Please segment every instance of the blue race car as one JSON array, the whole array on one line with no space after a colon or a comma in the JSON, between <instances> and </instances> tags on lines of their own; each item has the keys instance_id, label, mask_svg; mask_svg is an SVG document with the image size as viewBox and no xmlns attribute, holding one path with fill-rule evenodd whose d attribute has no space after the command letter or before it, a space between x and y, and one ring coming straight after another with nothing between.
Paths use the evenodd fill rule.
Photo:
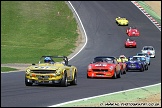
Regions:
<instances>
[{"instance_id":1,"label":"blue race car","mask_svg":"<svg viewBox=\"0 0 162 108\"><path fill-rule=\"evenodd\" d=\"M142 73L144 70L148 70L148 63L147 65L145 56L132 56L134 57L130 57L128 62L126 62L126 71L131 70L140 70Z\"/></svg>"},{"instance_id":2,"label":"blue race car","mask_svg":"<svg viewBox=\"0 0 162 108\"><path fill-rule=\"evenodd\" d=\"M137 56L145 56L146 57L146 61L148 64L149 66L150 64L150 55L148 53L144 53L140 52L142 53L137 53Z\"/></svg>"}]
</instances>

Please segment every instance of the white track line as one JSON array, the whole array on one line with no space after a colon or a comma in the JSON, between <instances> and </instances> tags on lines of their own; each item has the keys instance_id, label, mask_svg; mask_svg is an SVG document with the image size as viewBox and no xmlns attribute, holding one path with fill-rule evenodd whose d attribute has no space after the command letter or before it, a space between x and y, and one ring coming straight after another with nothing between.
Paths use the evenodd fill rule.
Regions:
<instances>
[{"instance_id":1,"label":"white track line","mask_svg":"<svg viewBox=\"0 0 162 108\"><path fill-rule=\"evenodd\" d=\"M73 56L68 60L70 60L75 57L75 56L81 52L86 45L88 40L87 35L81 20L78 14L73 6L70 1L68 1L74 11L77 16L79 21L80 21L81 26L83 30L86 41L83 47Z\"/></svg>"}]
</instances>

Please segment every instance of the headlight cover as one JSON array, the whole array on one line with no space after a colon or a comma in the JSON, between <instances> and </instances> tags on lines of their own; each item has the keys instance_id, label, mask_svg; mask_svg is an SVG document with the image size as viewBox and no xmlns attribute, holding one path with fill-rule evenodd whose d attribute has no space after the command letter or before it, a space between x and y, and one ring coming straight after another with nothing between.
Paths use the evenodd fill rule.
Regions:
<instances>
[{"instance_id":1,"label":"headlight cover","mask_svg":"<svg viewBox=\"0 0 162 108\"><path fill-rule=\"evenodd\" d=\"M110 66L109 69L111 72L113 70L113 66Z\"/></svg>"},{"instance_id":2,"label":"headlight cover","mask_svg":"<svg viewBox=\"0 0 162 108\"><path fill-rule=\"evenodd\" d=\"M27 69L26 72L30 72L30 69Z\"/></svg>"},{"instance_id":3,"label":"headlight cover","mask_svg":"<svg viewBox=\"0 0 162 108\"><path fill-rule=\"evenodd\" d=\"M88 69L92 69L92 66L90 65L89 64Z\"/></svg>"},{"instance_id":4,"label":"headlight cover","mask_svg":"<svg viewBox=\"0 0 162 108\"><path fill-rule=\"evenodd\" d=\"M30 69L27 69L26 72L26 74L29 74L30 73Z\"/></svg>"},{"instance_id":5,"label":"headlight cover","mask_svg":"<svg viewBox=\"0 0 162 108\"><path fill-rule=\"evenodd\" d=\"M60 75L61 74L61 70L59 69L57 70L56 71L56 75Z\"/></svg>"}]
</instances>

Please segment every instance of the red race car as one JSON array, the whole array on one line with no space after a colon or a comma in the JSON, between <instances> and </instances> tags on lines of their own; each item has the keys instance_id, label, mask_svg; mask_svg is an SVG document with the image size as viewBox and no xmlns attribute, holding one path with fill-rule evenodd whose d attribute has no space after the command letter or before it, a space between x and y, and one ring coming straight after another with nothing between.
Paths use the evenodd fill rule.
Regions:
<instances>
[{"instance_id":1,"label":"red race car","mask_svg":"<svg viewBox=\"0 0 162 108\"><path fill-rule=\"evenodd\" d=\"M119 63L118 64L117 59L116 57L102 56L97 56L99 57L95 57L93 61L94 62L92 62L88 65L87 74L87 78L98 78L96 77L101 78L112 78L117 79L115 78L120 78L122 73L121 72L121 67Z\"/></svg>"},{"instance_id":2,"label":"red race car","mask_svg":"<svg viewBox=\"0 0 162 108\"><path fill-rule=\"evenodd\" d=\"M131 37L132 36L139 36L140 34L139 30L135 27L130 27L126 29L126 34Z\"/></svg>"},{"instance_id":3,"label":"red race car","mask_svg":"<svg viewBox=\"0 0 162 108\"><path fill-rule=\"evenodd\" d=\"M125 42L125 48L129 48L132 47L136 48L137 44L136 46L136 41L132 39L130 39L128 38Z\"/></svg>"}]
</instances>

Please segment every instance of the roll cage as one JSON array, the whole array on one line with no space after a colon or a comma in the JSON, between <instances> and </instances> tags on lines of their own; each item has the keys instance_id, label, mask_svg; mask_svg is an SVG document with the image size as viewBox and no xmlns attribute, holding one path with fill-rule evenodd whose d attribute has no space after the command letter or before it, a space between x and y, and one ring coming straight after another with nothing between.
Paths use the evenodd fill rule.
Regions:
<instances>
[{"instance_id":1,"label":"roll cage","mask_svg":"<svg viewBox=\"0 0 162 108\"><path fill-rule=\"evenodd\" d=\"M43 61L45 57L47 57L51 58L52 62L56 62L54 60L54 58L62 58L63 62L64 60L65 65L68 65L68 58L65 56L42 56L39 61L39 65L42 61L42 59Z\"/></svg>"}]
</instances>

